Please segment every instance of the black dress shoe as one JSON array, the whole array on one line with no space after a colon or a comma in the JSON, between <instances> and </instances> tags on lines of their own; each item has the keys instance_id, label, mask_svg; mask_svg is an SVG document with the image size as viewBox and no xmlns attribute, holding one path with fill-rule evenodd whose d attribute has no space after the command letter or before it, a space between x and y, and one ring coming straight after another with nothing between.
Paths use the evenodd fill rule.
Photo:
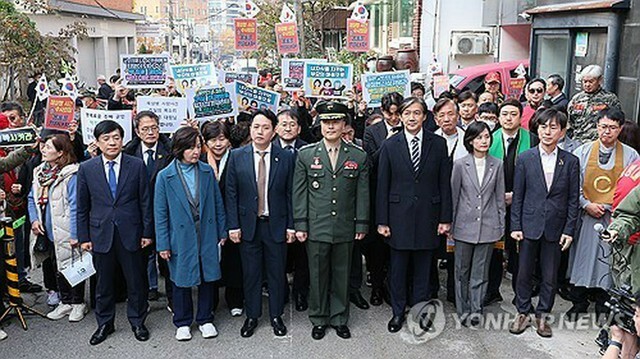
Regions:
<instances>
[{"instance_id":1,"label":"black dress shoe","mask_svg":"<svg viewBox=\"0 0 640 359\"><path fill-rule=\"evenodd\" d=\"M358 292L350 294L349 298L350 302L360 309L365 310L369 309L369 303L364 299L360 293L361 292Z\"/></svg>"},{"instance_id":2,"label":"black dress shoe","mask_svg":"<svg viewBox=\"0 0 640 359\"><path fill-rule=\"evenodd\" d=\"M371 305L375 306L379 306L382 305L383 301L382 289L378 288L373 288L371 294L370 301Z\"/></svg>"},{"instance_id":3,"label":"black dress shoe","mask_svg":"<svg viewBox=\"0 0 640 359\"><path fill-rule=\"evenodd\" d=\"M404 322L404 317L402 316L393 316L393 318L389 321L388 326L388 331L392 333L395 333L401 330L402 327Z\"/></svg>"},{"instance_id":4,"label":"black dress shoe","mask_svg":"<svg viewBox=\"0 0 640 359\"><path fill-rule=\"evenodd\" d=\"M97 330L95 331L90 340L90 344L93 345L97 345L101 343L105 340L107 339L107 337L115 331L113 324L106 324L99 326Z\"/></svg>"},{"instance_id":5,"label":"black dress shoe","mask_svg":"<svg viewBox=\"0 0 640 359\"><path fill-rule=\"evenodd\" d=\"M271 320L271 324L273 328L274 334L277 336L285 336L287 332L287 329L281 317L276 317Z\"/></svg>"},{"instance_id":6,"label":"black dress shoe","mask_svg":"<svg viewBox=\"0 0 640 359\"><path fill-rule=\"evenodd\" d=\"M33 283L26 279L22 279L24 280L19 281L19 288L20 292L27 293L37 293L43 291L42 286L41 286L37 284Z\"/></svg>"},{"instance_id":7,"label":"black dress shoe","mask_svg":"<svg viewBox=\"0 0 640 359\"><path fill-rule=\"evenodd\" d=\"M303 294L296 294L295 297L295 307L296 311L300 312L305 311L308 309L308 305L307 296Z\"/></svg>"},{"instance_id":8,"label":"black dress shoe","mask_svg":"<svg viewBox=\"0 0 640 359\"><path fill-rule=\"evenodd\" d=\"M336 331L336 333L339 337L343 339L347 339L351 338L351 334L349 329L348 326L344 325L339 325L341 326L332 326Z\"/></svg>"},{"instance_id":9,"label":"black dress shoe","mask_svg":"<svg viewBox=\"0 0 640 359\"><path fill-rule=\"evenodd\" d=\"M502 294L496 293L498 294L490 295L486 296L483 302L483 306L485 307L498 302L502 301L503 299L501 295Z\"/></svg>"},{"instance_id":10,"label":"black dress shoe","mask_svg":"<svg viewBox=\"0 0 640 359\"><path fill-rule=\"evenodd\" d=\"M148 300L151 301L157 301L159 298L159 293L157 289L150 289L148 295Z\"/></svg>"},{"instance_id":11,"label":"black dress shoe","mask_svg":"<svg viewBox=\"0 0 640 359\"><path fill-rule=\"evenodd\" d=\"M316 340L321 340L325 335L327 327L326 325L320 325L318 326L314 326L312 330L312 338Z\"/></svg>"},{"instance_id":12,"label":"black dress shoe","mask_svg":"<svg viewBox=\"0 0 640 359\"><path fill-rule=\"evenodd\" d=\"M146 341L148 340L150 335L148 329L143 325L139 325L141 326L136 326L132 327L132 330L137 341Z\"/></svg>"},{"instance_id":13,"label":"black dress shoe","mask_svg":"<svg viewBox=\"0 0 640 359\"><path fill-rule=\"evenodd\" d=\"M254 332L258 325L258 320L254 318L247 318L244 323L241 329L241 336L246 338L251 337L254 333Z\"/></svg>"}]
</instances>

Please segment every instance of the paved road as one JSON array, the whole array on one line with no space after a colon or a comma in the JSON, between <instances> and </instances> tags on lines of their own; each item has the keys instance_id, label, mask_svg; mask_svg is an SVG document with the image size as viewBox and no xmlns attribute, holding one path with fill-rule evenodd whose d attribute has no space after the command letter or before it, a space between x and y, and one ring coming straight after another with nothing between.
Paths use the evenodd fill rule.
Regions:
<instances>
[{"instance_id":1,"label":"paved road","mask_svg":"<svg viewBox=\"0 0 640 359\"><path fill-rule=\"evenodd\" d=\"M503 329L471 329L457 326L452 314L456 311L450 303L444 303L446 325L440 335L425 342L412 335L406 325L399 334L387 333L386 325L391 315L391 308L385 304L365 311L352 307L350 326L353 338L349 340L341 339L331 330L322 341L315 341L310 337L311 325L305 313L300 313L287 306L284 319L289 331L288 336L280 338L274 336L267 319L263 317L253 338L241 338L239 334L244 318L232 318L224 306L219 307L215 322L220 335L214 339L202 340L196 325L191 329L194 337L190 342L177 342L174 338L174 329L164 298L152 303L147 325L151 333L151 339L143 344L135 340L126 320L126 307L120 303L117 308L116 333L98 347L89 346L88 341L96 326L94 317L90 313L82 322L73 323L63 320L55 322L32 316L28 317L29 331L23 331L16 320L3 325L10 338L0 342L0 359L23 358L187 358L389 358L565 358L598 358L596 346L593 341L597 331L590 328L579 330L554 328L554 338L542 339L531 329L519 336L508 334L508 319L513 318L515 308L509 303L514 296L505 280L502 291L506 301L487 307L487 312L508 317L501 325ZM50 309L46 307L44 294L25 296L26 300L45 312ZM555 314L560 314L571 306L558 297ZM367 299L369 294L367 287L362 290Z\"/></svg>"}]
</instances>

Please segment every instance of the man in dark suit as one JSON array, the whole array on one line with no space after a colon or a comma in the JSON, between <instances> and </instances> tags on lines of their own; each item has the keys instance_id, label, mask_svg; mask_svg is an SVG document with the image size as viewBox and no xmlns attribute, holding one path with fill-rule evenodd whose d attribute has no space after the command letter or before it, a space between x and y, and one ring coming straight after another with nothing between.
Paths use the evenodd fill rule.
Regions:
<instances>
[{"instance_id":1,"label":"man in dark suit","mask_svg":"<svg viewBox=\"0 0 640 359\"><path fill-rule=\"evenodd\" d=\"M142 111L137 113L134 119L134 129L137 136L124 146L123 153L140 158L145 164L147 176L149 180L149 191L152 207L156 176L160 170L164 169L172 160L171 151L171 144L169 138L160 133L159 122L159 118L153 111ZM152 246L145 251L147 262L147 270L149 293L149 300L157 300L159 296L158 291L158 271L156 264L157 262L161 274L165 279L165 290L169 303L168 307L172 308L171 297L171 284L169 279L168 266L166 261L159 257L156 263L156 252Z\"/></svg>"},{"instance_id":2,"label":"man in dark suit","mask_svg":"<svg viewBox=\"0 0 640 359\"><path fill-rule=\"evenodd\" d=\"M546 82L547 86L546 90L547 94L553 105L552 109L553 108L559 111L566 113L569 100L566 96L563 91L565 83L564 79L558 74L552 74L547 78Z\"/></svg>"},{"instance_id":3,"label":"man in dark suit","mask_svg":"<svg viewBox=\"0 0 640 359\"><path fill-rule=\"evenodd\" d=\"M98 324L98 328L91 338L90 345L96 345L104 341L114 330L115 306L113 273L117 267L121 267L127 284L128 300L127 314L136 339L140 341L148 341L149 333L144 324L148 308L145 264L141 250L152 244L152 213L147 174L144 163L139 159L122 153L123 128L114 121L106 120L99 123L94 130L94 135L103 154L81 164L77 176L77 227L78 239L84 250L93 251L97 277L96 302L95 312Z\"/></svg>"},{"instance_id":4,"label":"man in dark suit","mask_svg":"<svg viewBox=\"0 0 640 359\"><path fill-rule=\"evenodd\" d=\"M580 184L576 179L580 178L580 165L577 157L557 147L562 131L567 125L567 118L563 113L553 109L547 109L538 117L540 145L521 153L516 164L511 215L511 236L519 243L519 268L516 287L516 307L519 314L508 329L514 334L522 334L531 323L529 313L533 310L531 301L534 274L538 261L540 265L540 286L539 301L535 311L537 333L543 337L552 337L552 332L545 317L552 311L557 287L557 273L560 262L561 252L569 248L575 233L579 207Z\"/></svg>"},{"instance_id":5,"label":"man in dark suit","mask_svg":"<svg viewBox=\"0 0 640 359\"><path fill-rule=\"evenodd\" d=\"M293 277L292 292L295 303L295 309L298 311L304 311L308 309L309 278L308 259L305 245L299 241L295 241L287 245L287 273L293 272ZM277 114L278 122L275 130L277 135L272 142L274 146L285 150L293 154L295 158L299 149L308 143L299 137L301 132L301 126L299 114L297 110L283 110ZM288 297L288 284L286 284L286 297Z\"/></svg>"},{"instance_id":6,"label":"man in dark suit","mask_svg":"<svg viewBox=\"0 0 640 359\"><path fill-rule=\"evenodd\" d=\"M253 335L261 315L261 287L263 279L263 268L266 268L266 277L269 290L269 312L274 333L277 337L286 335L287 329L281 317L284 309L286 282L285 268L286 260L286 243L292 243L295 239L291 199L294 162L294 155L272 144L278 119L270 110L260 110L254 113L250 129L253 143L231 152L227 169L226 187L225 191L229 237L234 243L240 243L240 251L242 263L246 319L241 329L241 337L249 337Z\"/></svg>"},{"instance_id":7,"label":"man in dark suit","mask_svg":"<svg viewBox=\"0 0 640 359\"><path fill-rule=\"evenodd\" d=\"M499 119L501 127L493 133L493 140L488 154L503 161L503 166L505 175L506 205L505 230L505 240L498 242L492 254L490 265L489 282L487 291L483 305L487 306L503 299L499 291L503 275L503 249L508 253L507 270L513 275L512 286L515 293L518 269L518 257L517 246L514 240L510 238L510 208L512 201L515 167L520 154L538 144L538 137L521 127L523 109L521 103L514 99L509 99L501 104L499 108Z\"/></svg>"},{"instance_id":8,"label":"man in dark suit","mask_svg":"<svg viewBox=\"0 0 640 359\"><path fill-rule=\"evenodd\" d=\"M448 233L452 219L452 203L450 182L451 168L446 142L442 137L423 129L423 123L426 117L427 106L422 99L410 98L405 100L399 109L405 129L382 143L378 166L378 181L376 209L376 221L378 233L384 236L390 248L390 267L389 278L393 316L387 327L390 332L398 332L404 323L405 306L428 300L429 293L431 262L442 238L438 235ZM411 300L407 300L407 278L409 262L413 264L413 284Z\"/></svg>"},{"instance_id":9,"label":"man in dark suit","mask_svg":"<svg viewBox=\"0 0 640 359\"><path fill-rule=\"evenodd\" d=\"M377 167L380 148L383 142L388 138L402 130L402 124L398 110L404 98L396 92L383 95L381 102L381 110L384 120L366 128L363 141L363 148L367 154L370 167L370 190L371 218L375 218L376 189L377 185ZM384 284L389 263L389 249L383 238L377 233L375 226L370 226L370 231L362 244L367 260L367 268L370 272L372 290L370 300L371 304L375 306L381 305L384 299L389 302L389 296ZM359 290L362 279L362 260L360 250L361 244L357 243L354 247L354 254L350 284L350 301L363 310L368 308L368 304L360 294Z\"/></svg>"}]
</instances>

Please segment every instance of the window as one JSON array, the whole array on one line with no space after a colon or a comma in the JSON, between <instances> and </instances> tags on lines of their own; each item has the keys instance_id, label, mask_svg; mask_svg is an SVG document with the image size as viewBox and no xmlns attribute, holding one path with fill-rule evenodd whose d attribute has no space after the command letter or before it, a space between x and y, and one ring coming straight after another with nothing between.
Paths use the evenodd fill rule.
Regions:
<instances>
[{"instance_id":1,"label":"window","mask_svg":"<svg viewBox=\"0 0 640 359\"><path fill-rule=\"evenodd\" d=\"M393 38L412 37L413 35L414 4L414 0L400 0L391 2L391 16L392 34Z\"/></svg>"}]
</instances>

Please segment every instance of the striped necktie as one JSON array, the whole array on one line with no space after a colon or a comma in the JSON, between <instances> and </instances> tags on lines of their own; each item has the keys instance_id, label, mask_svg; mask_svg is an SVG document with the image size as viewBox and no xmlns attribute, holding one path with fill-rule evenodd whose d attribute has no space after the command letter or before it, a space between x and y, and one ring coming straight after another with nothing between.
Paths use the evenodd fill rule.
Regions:
<instances>
[{"instance_id":1,"label":"striped necktie","mask_svg":"<svg viewBox=\"0 0 640 359\"><path fill-rule=\"evenodd\" d=\"M420 161L419 140L417 137L414 137L411 142L411 160L413 167L414 173L417 173L419 168Z\"/></svg>"}]
</instances>

